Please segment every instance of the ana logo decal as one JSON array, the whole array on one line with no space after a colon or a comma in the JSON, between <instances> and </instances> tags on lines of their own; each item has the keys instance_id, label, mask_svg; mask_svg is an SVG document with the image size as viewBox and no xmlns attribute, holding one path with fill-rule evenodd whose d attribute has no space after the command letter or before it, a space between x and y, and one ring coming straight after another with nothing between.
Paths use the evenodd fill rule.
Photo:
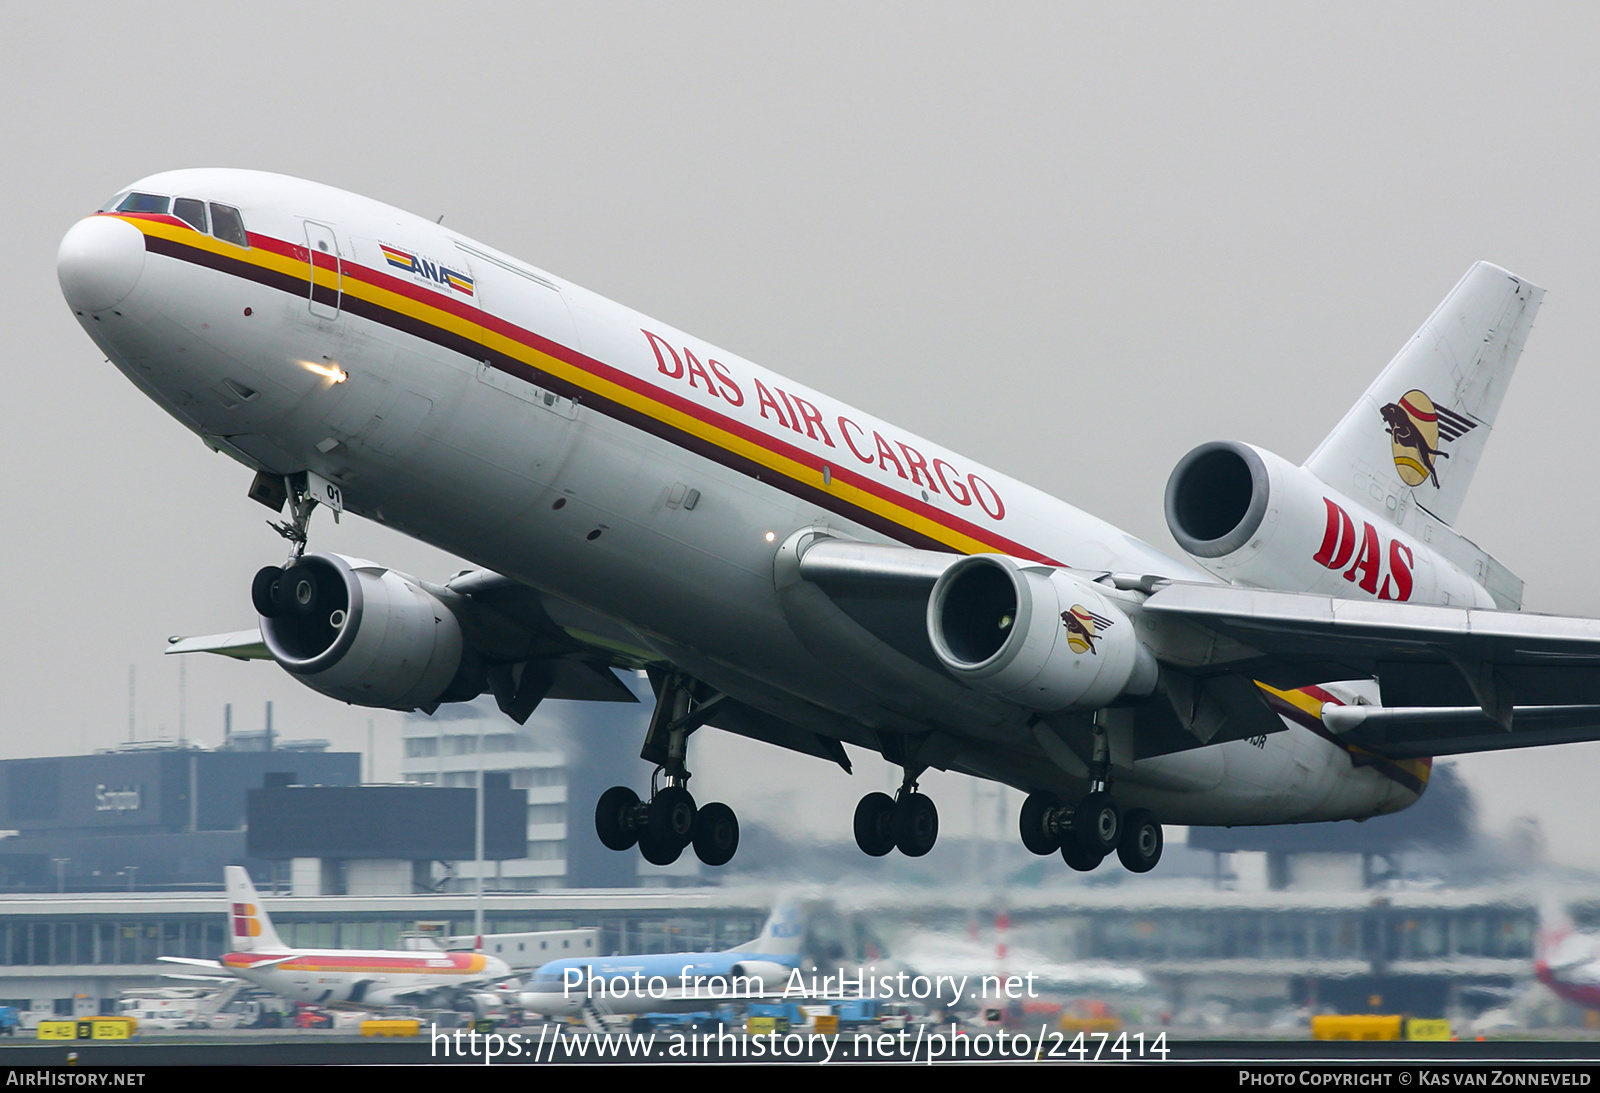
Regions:
<instances>
[{"instance_id":1,"label":"ana logo decal","mask_svg":"<svg viewBox=\"0 0 1600 1093\"><path fill-rule=\"evenodd\" d=\"M474 296L474 281L470 276L450 269L434 261L380 242L380 248L389 266L411 273L416 278L428 281L439 287L452 289L468 297Z\"/></svg>"},{"instance_id":2,"label":"ana logo decal","mask_svg":"<svg viewBox=\"0 0 1600 1093\"><path fill-rule=\"evenodd\" d=\"M1062 613L1061 617L1066 630L1069 648L1074 652L1080 654L1087 652L1097 656L1095 645L1098 634L1110 628L1113 624L1112 620L1093 613L1081 605L1075 605L1068 611Z\"/></svg>"},{"instance_id":3,"label":"ana logo decal","mask_svg":"<svg viewBox=\"0 0 1600 1093\"><path fill-rule=\"evenodd\" d=\"M1384 405L1380 411L1391 439L1394 463L1401 478L1408 486L1417 487L1427 480L1439 489L1436 460L1450 455L1440 449L1441 443L1450 443L1475 427L1477 423L1448 409L1437 407L1422 390L1410 390L1397 402Z\"/></svg>"}]
</instances>

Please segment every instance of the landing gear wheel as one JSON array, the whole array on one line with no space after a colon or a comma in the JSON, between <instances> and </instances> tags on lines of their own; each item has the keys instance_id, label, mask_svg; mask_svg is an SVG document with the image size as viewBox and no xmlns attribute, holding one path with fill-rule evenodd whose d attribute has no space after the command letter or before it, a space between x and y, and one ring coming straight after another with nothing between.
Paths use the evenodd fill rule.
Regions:
<instances>
[{"instance_id":1,"label":"landing gear wheel","mask_svg":"<svg viewBox=\"0 0 1600 1093\"><path fill-rule=\"evenodd\" d=\"M1087 850L1071 839L1066 839L1061 846L1061 855L1066 864L1076 871L1083 872L1090 872L1097 868L1103 860L1104 855Z\"/></svg>"},{"instance_id":2,"label":"landing gear wheel","mask_svg":"<svg viewBox=\"0 0 1600 1093\"><path fill-rule=\"evenodd\" d=\"M1045 821L1050 810L1059 807L1059 802L1053 795L1045 793L1034 793L1027 798L1022 806L1019 822L1022 843L1032 853L1038 855L1050 855L1061 848L1061 835L1045 828Z\"/></svg>"},{"instance_id":3,"label":"landing gear wheel","mask_svg":"<svg viewBox=\"0 0 1600 1093\"><path fill-rule=\"evenodd\" d=\"M253 579L251 593L252 603L259 616L275 619L280 613L279 586L284 576L284 569L270 565L259 570Z\"/></svg>"},{"instance_id":4,"label":"landing gear wheel","mask_svg":"<svg viewBox=\"0 0 1600 1093\"><path fill-rule=\"evenodd\" d=\"M1117 847L1117 856L1126 869L1135 873L1144 873L1153 869L1160 859L1164 846L1164 838L1162 828L1152 813L1144 809L1134 809L1123 818L1124 829Z\"/></svg>"},{"instance_id":5,"label":"landing gear wheel","mask_svg":"<svg viewBox=\"0 0 1600 1093\"><path fill-rule=\"evenodd\" d=\"M674 846L674 857L691 842L696 812L695 804L689 792L681 786L670 785L654 796L649 805L648 818L648 828L652 840L659 846Z\"/></svg>"},{"instance_id":6,"label":"landing gear wheel","mask_svg":"<svg viewBox=\"0 0 1600 1093\"><path fill-rule=\"evenodd\" d=\"M695 853L701 862L709 866L723 866L735 855L739 840L739 826L733 810L723 803L715 802L697 809L693 825L692 841Z\"/></svg>"},{"instance_id":7,"label":"landing gear wheel","mask_svg":"<svg viewBox=\"0 0 1600 1093\"><path fill-rule=\"evenodd\" d=\"M1118 845L1122 827L1120 813L1109 793L1100 792L1088 794L1075 809L1073 834L1076 842L1088 853L1102 857L1114 851Z\"/></svg>"},{"instance_id":8,"label":"landing gear wheel","mask_svg":"<svg viewBox=\"0 0 1600 1093\"><path fill-rule=\"evenodd\" d=\"M872 793L863 797L856 808L854 816L854 834L859 847L866 854L876 857L886 856L895 846L895 833L894 829L895 803L893 798L883 793Z\"/></svg>"},{"instance_id":9,"label":"landing gear wheel","mask_svg":"<svg viewBox=\"0 0 1600 1093\"><path fill-rule=\"evenodd\" d=\"M902 853L909 857L925 856L935 845L938 832L938 817L936 808L931 798L919 793L910 793L902 797L895 805L894 826L895 844Z\"/></svg>"},{"instance_id":10,"label":"landing gear wheel","mask_svg":"<svg viewBox=\"0 0 1600 1093\"><path fill-rule=\"evenodd\" d=\"M617 786L609 789L602 794L596 806L595 819L596 832L602 844L613 851L625 851L631 849L639 839L632 823L632 814L640 803L637 794L627 787Z\"/></svg>"},{"instance_id":11,"label":"landing gear wheel","mask_svg":"<svg viewBox=\"0 0 1600 1093\"><path fill-rule=\"evenodd\" d=\"M663 866L673 864L681 855L683 846L677 843L663 844L658 843L648 827L638 831L638 847L643 858L652 865Z\"/></svg>"}]
</instances>

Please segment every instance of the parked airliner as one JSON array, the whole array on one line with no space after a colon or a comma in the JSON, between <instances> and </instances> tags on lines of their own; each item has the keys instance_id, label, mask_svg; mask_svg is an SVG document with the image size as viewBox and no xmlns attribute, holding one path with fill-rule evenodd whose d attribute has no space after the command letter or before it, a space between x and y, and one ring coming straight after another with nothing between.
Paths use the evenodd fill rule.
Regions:
<instances>
[{"instance_id":1,"label":"parked airliner","mask_svg":"<svg viewBox=\"0 0 1600 1093\"><path fill-rule=\"evenodd\" d=\"M238 976L291 1001L312 1004L344 1003L379 1006L429 1001L441 1005L452 1005L490 991L513 974L502 959L480 953L451 952L436 948L401 950L306 949L287 946L279 937L245 869L230 865L225 871L231 942L230 950L217 961L169 957L161 960Z\"/></svg>"},{"instance_id":2,"label":"parked airliner","mask_svg":"<svg viewBox=\"0 0 1600 1093\"><path fill-rule=\"evenodd\" d=\"M731 1000L747 1001L783 995L800 960L804 933L801 906L793 902L776 905L757 938L725 951L557 959L541 966L517 996L517 1004L525 1011L550 1017L561 1016L642 1015L652 1013L691 1013L711 1010Z\"/></svg>"},{"instance_id":3,"label":"parked airliner","mask_svg":"<svg viewBox=\"0 0 1600 1093\"><path fill-rule=\"evenodd\" d=\"M519 723L546 697L632 701L612 669L648 670L658 699L640 754L656 773L649 801L619 786L598 801L596 828L605 845L669 863L690 845L706 864L726 863L739 842L734 812L690 795L689 736L708 724L850 770L849 745L880 754L903 771L898 794L867 793L853 815L856 840L867 854L926 854L937 838L938 812L918 781L930 767L1001 781L1028 793L1018 826L1026 847L1087 871L1112 852L1136 872L1157 864L1164 824L1231 825L1358 819L1406 808L1425 789L1432 755L1600 738L1600 623L1519 613L1522 582L1452 528L1542 297L1542 289L1486 262L1474 266L1302 466L1233 440L1206 444L1180 459L1166 487L1167 524L1189 561L1177 561L1102 521L969 459L426 219L326 186L256 171L206 169L161 173L130 185L65 234L57 272L71 310L109 361L186 427L254 472L248 496L282 513L289 558L259 571L252 589L257 629L177 642L169 649L271 658L306 685L346 703L425 712L487 692ZM315 506L363 515L462 556L478 567L438 583L306 547Z\"/></svg>"}]
</instances>

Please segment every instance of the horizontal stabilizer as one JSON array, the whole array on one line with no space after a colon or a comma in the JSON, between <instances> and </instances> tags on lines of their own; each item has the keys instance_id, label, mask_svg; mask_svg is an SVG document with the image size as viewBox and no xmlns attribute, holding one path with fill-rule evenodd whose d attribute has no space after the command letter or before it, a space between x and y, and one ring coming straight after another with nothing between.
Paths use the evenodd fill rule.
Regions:
<instances>
[{"instance_id":1,"label":"horizontal stabilizer","mask_svg":"<svg viewBox=\"0 0 1600 1093\"><path fill-rule=\"evenodd\" d=\"M1506 731L1477 707L1383 707L1327 704L1323 707L1321 720L1328 729L1347 742L1395 759L1417 758L1596 740L1600 738L1600 705L1516 707L1511 710L1511 731Z\"/></svg>"},{"instance_id":2,"label":"horizontal stabilizer","mask_svg":"<svg viewBox=\"0 0 1600 1093\"><path fill-rule=\"evenodd\" d=\"M1324 596L1176 582L1158 589L1141 607L1146 616L1196 628L1194 645L1174 640L1157 655L1187 669L1206 668L1244 673L1278 688L1297 688L1332 679L1377 678L1386 707L1431 707L1436 713L1368 714L1373 749L1390 756L1441 754L1600 738L1591 728L1600 710L1571 708L1600 706L1600 620L1379 601L1355 601ZM1360 714L1335 713L1352 723Z\"/></svg>"},{"instance_id":3,"label":"horizontal stabilizer","mask_svg":"<svg viewBox=\"0 0 1600 1093\"><path fill-rule=\"evenodd\" d=\"M243 631L195 637L176 636L169 638L169 646L165 651L167 655L200 652L215 653L242 660L269 660L271 656L257 628Z\"/></svg>"}]
</instances>

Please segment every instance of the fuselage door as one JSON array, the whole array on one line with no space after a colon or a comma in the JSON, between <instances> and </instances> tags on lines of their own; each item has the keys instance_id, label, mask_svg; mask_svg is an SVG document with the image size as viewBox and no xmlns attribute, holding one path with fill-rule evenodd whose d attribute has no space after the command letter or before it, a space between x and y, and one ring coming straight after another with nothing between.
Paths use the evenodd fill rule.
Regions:
<instances>
[{"instance_id":1,"label":"fuselage door","mask_svg":"<svg viewBox=\"0 0 1600 1093\"><path fill-rule=\"evenodd\" d=\"M335 319L339 316L342 297L342 274L337 242L333 230L326 225L306 220L305 226L311 277L309 303L311 314L322 318Z\"/></svg>"}]
</instances>

